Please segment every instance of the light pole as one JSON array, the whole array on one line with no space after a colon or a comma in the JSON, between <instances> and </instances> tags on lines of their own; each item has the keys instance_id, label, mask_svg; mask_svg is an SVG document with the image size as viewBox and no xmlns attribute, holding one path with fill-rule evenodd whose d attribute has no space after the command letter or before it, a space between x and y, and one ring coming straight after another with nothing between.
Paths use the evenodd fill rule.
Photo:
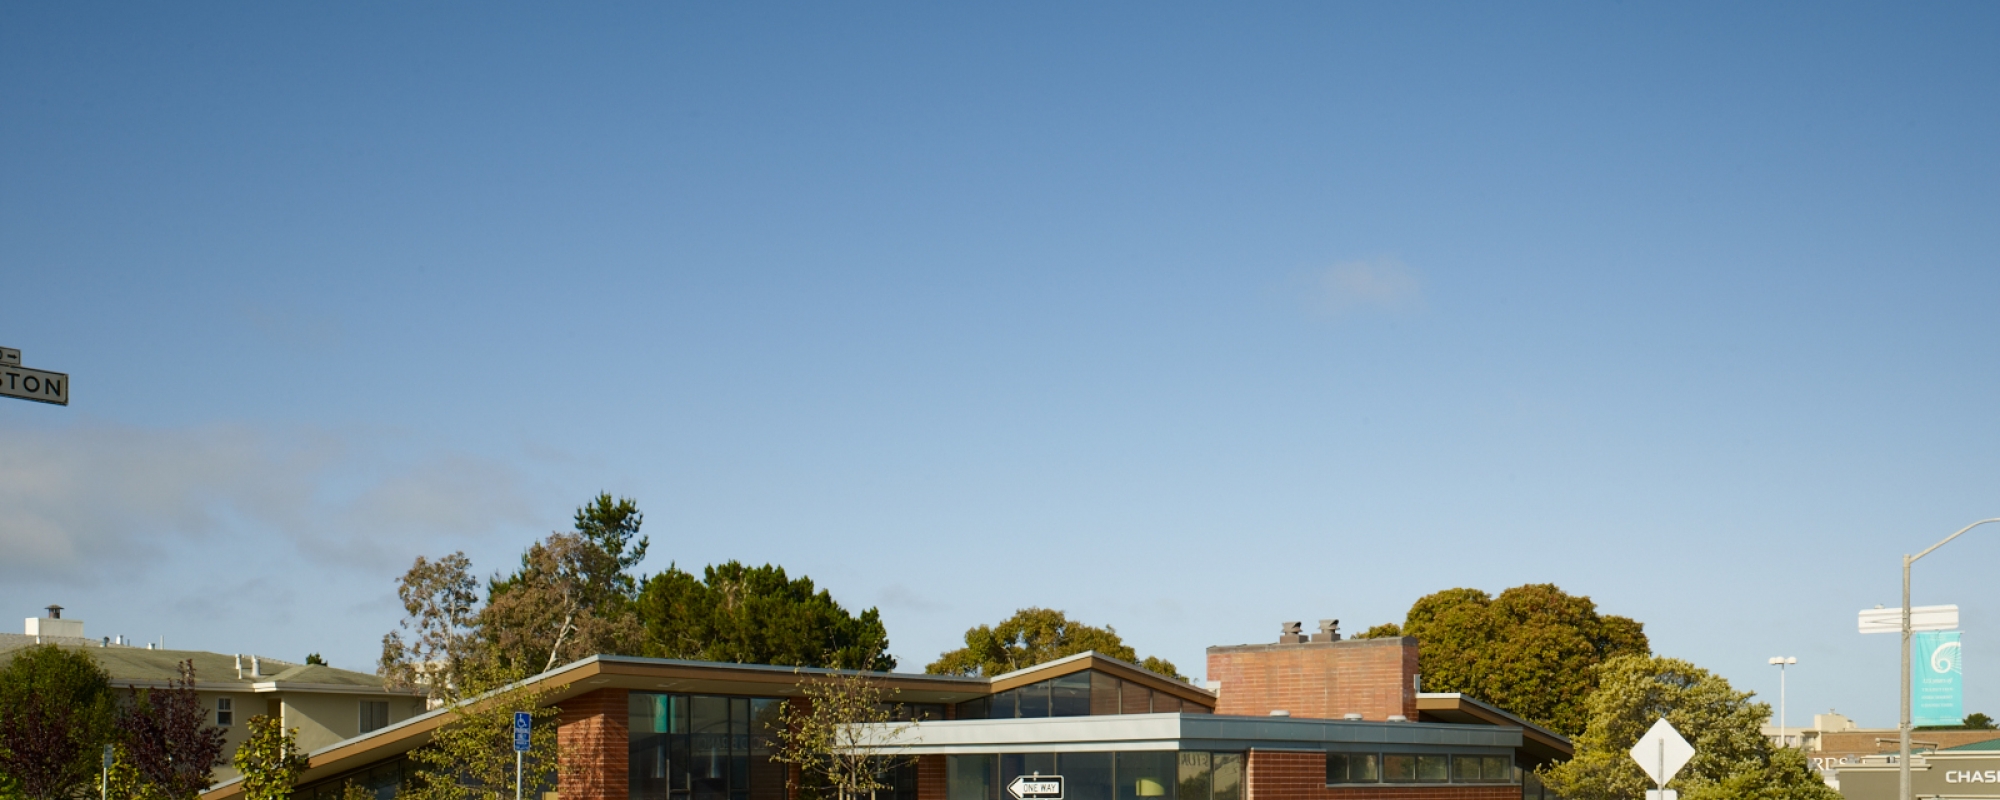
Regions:
<instances>
[{"instance_id":1,"label":"light pole","mask_svg":"<svg viewBox=\"0 0 2000 800\"><path fill-rule=\"evenodd\" d=\"M1899 800L1913 800L1910 767L1910 741L1912 716L1912 699L1911 652L1912 630L1910 600L1911 576L1910 568L1913 563L1975 527L1989 523L2000 522L2000 518L1990 518L1977 521L1963 528L1914 556L1904 555L1902 570L1903 587L1901 617L1901 687L1899 733Z\"/></svg>"},{"instance_id":2,"label":"light pole","mask_svg":"<svg viewBox=\"0 0 2000 800\"><path fill-rule=\"evenodd\" d=\"M1780 736L1780 746L1790 746L1787 732L1788 728L1786 720L1786 700L1785 677L1786 667L1797 663L1796 657L1770 657L1768 664L1779 666L1781 671Z\"/></svg>"}]
</instances>

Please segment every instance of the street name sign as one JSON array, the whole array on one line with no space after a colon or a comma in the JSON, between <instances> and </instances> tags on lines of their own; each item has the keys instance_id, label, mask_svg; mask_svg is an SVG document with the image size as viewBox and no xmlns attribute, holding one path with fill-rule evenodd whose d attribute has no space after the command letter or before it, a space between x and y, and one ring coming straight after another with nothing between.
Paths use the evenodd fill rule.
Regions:
<instances>
[{"instance_id":1,"label":"street name sign","mask_svg":"<svg viewBox=\"0 0 2000 800\"><path fill-rule=\"evenodd\" d=\"M21 351L17 349L11 348L0 347L0 366L19 366L21 362Z\"/></svg>"},{"instance_id":2,"label":"street name sign","mask_svg":"<svg viewBox=\"0 0 2000 800\"><path fill-rule=\"evenodd\" d=\"M1645 774L1661 787L1682 769L1695 752L1694 748L1663 716L1638 741L1629 752ZM1671 798L1660 798L1657 800L1671 800Z\"/></svg>"},{"instance_id":3,"label":"street name sign","mask_svg":"<svg viewBox=\"0 0 2000 800\"><path fill-rule=\"evenodd\" d=\"M530 750L530 739L532 720L531 712L515 712L513 720L513 743L515 752L526 752Z\"/></svg>"},{"instance_id":4,"label":"street name sign","mask_svg":"<svg viewBox=\"0 0 2000 800\"><path fill-rule=\"evenodd\" d=\"M69 376L63 373L51 372L9 365L0 367L0 396L8 397L67 406L69 397Z\"/></svg>"},{"instance_id":5,"label":"street name sign","mask_svg":"<svg viewBox=\"0 0 2000 800\"><path fill-rule=\"evenodd\" d=\"M1062 775L1038 775L1018 777L1007 786L1008 792L1018 800L1062 800L1064 793L1064 780Z\"/></svg>"},{"instance_id":6,"label":"street name sign","mask_svg":"<svg viewBox=\"0 0 2000 800\"><path fill-rule=\"evenodd\" d=\"M1956 629L1959 625L1959 607L1955 605L1910 607L1911 631L1935 631ZM1888 634L1901 632L1901 608L1877 608L1860 610L1858 621L1860 634Z\"/></svg>"}]
</instances>

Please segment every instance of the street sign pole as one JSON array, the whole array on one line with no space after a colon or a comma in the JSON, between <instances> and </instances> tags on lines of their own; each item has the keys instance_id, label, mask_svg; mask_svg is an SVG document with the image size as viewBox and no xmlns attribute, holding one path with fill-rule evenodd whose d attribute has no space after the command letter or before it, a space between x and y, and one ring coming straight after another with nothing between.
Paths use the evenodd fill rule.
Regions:
<instances>
[{"instance_id":1,"label":"street sign pole","mask_svg":"<svg viewBox=\"0 0 2000 800\"><path fill-rule=\"evenodd\" d=\"M531 743L532 714L528 712L515 712L513 721L514 747L516 754L516 800L523 800L523 772L524 754L528 751Z\"/></svg>"},{"instance_id":2,"label":"street sign pole","mask_svg":"<svg viewBox=\"0 0 2000 800\"><path fill-rule=\"evenodd\" d=\"M1898 775L1898 800L1912 800L1910 760L1911 752L1912 686L1911 655L1912 626L1910 602L1911 586L1911 565L1915 562L1975 527L1989 523L2000 522L2000 518L1988 518L1968 525L1914 556L1904 555L1902 568L1901 651L1901 696L1900 701Z\"/></svg>"},{"instance_id":3,"label":"street sign pole","mask_svg":"<svg viewBox=\"0 0 2000 800\"><path fill-rule=\"evenodd\" d=\"M66 406L69 400L69 378L67 374L21 367L21 352L17 349L0 347L0 396Z\"/></svg>"}]
</instances>

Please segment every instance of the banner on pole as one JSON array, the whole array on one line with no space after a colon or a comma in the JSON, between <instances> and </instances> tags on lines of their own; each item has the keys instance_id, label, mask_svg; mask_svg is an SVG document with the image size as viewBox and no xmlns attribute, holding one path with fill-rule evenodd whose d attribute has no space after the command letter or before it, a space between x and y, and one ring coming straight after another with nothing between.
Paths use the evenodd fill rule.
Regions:
<instances>
[{"instance_id":1,"label":"banner on pole","mask_svg":"<svg viewBox=\"0 0 2000 800\"><path fill-rule=\"evenodd\" d=\"M1912 724L1916 726L1961 724L1963 718L1963 681L1960 639L1961 631L1934 631L1913 634L1913 673Z\"/></svg>"}]
</instances>

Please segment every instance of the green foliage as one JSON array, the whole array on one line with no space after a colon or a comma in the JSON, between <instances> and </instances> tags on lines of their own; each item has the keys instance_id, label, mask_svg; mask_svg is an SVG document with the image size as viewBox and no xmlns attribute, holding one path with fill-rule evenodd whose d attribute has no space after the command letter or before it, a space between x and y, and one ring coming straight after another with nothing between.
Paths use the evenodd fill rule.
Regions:
<instances>
[{"instance_id":1,"label":"green foliage","mask_svg":"<svg viewBox=\"0 0 2000 800\"><path fill-rule=\"evenodd\" d=\"M515 753L512 746L513 713L524 710L533 716L529 750L523 758L523 794L530 797L554 788L558 768L556 720L560 710L544 702L563 687L533 687L520 680L526 676L485 663L466 670L462 692L471 699L448 706L451 719L435 731L430 742L410 754L414 774L405 794L413 800L511 800L515 793Z\"/></svg>"},{"instance_id":2,"label":"green foliage","mask_svg":"<svg viewBox=\"0 0 2000 800\"><path fill-rule=\"evenodd\" d=\"M1088 651L1129 662L1136 662L1149 671L1177 679L1184 679L1171 662L1148 656L1142 663L1134 649L1126 645L1111 626L1095 627L1070 619L1060 610L1032 607L1021 610L997 626L979 625L967 631L964 638L965 647L941 654L939 659L926 666L926 673L991 677Z\"/></svg>"},{"instance_id":3,"label":"green foliage","mask_svg":"<svg viewBox=\"0 0 2000 800\"><path fill-rule=\"evenodd\" d=\"M155 785L145 780L138 767L134 764L130 750L123 744L114 745L114 760L112 766L104 772L105 793L108 800L164 800L164 796Z\"/></svg>"},{"instance_id":4,"label":"green foliage","mask_svg":"<svg viewBox=\"0 0 2000 800\"><path fill-rule=\"evenodd\" d=\"M643 517L634 500L602 493L574 513L574 532L553 534L525 551L515 574L489 581L489 598L477 624L493 655L509 665L541 671L594 654L638 652L640 626L631 609L639 582L629 571L641 561L650 542L638 534Z\"/></svg>"},{"instance_id":5,"label":"green foliage","mask_svg":"<svg viewBox=\"0 0 2000 800\"><path fill-rule=\"evenodd\" d=\"M245 800L286 800L291 797L298 777L305 767L305 761L296 744L297 728L285 729L280 720L264 715L255 715L248 720L249 736L233 755L233 766L242 774Z\"/></svg>"},{"instance_id":6,"label":"green foliage","mask_svg":"<svg viewBox=\"0 0 2000 800\"><path fill-rule=\"evenodd\" d=\"M886 631L874 607L852 615L807 576L791 580L780 566L751 567L732 561L707 567L700 580L674 566L647 579L637 601L638 618L644 629L644 651L649 656L713 661L887 671L895 667L895 659L889 655Z\"/></svg>"},{"instance_id":7,"label":"green foliage","mask_svg":"<svg viewBox=\"0 0 2000 800\"><path fill-rule=\"evenodd\" d=\"M1966 729L1985 730L1992 730L2000 728L2000 724L1986 714L1979 712L1974 712L1965 717L1962 723Z\"/></svg>"},{"instance_id":8,"label":"green foliage","mask_svg":"<svg viewBox=\"0 0 2000 800\"><path fill-rule=\"evenodd\" d=\"M318 652L308 654L304 663L307 665L318 665L325 666L327 663Z\"/></svg>"},{"instance_id":9,"label":"green foliage","mask_svg":"<svg viewBox=\"0 0 2000 800\"><path fill-rule=\"evenodd\" d=\"M1400 626L1395 623L1382 623L1369 628L1351 638L1358 639L1395 638L1403 636Z\"/></svg>"},{"instance_id":10,"label":"green foliage","mask_svg":"<svg viewBox=\"0 0 2000 800\"><path fill-rule=\"evenodd\" d=\"M1496 705L1530 721L1572 736L1584 730L1584 701L1598 685L1598 666L1612 657L1650 652L1641 624L1626 617L1599 614L1589 597L1568 595L1552 584L1530 584L1505 590L1496 598L1476 589L1455 588L1428 595L1414 603L1401 627L1376 626L1368 634L1413 636L1418 640L1423 689L1433 692L1459 692Z\"/></svg>"},{"instance_id":11,"label":"green foliage","mask_svg":"<svg viewBox=\"0 0 2000 800\"><path fill-rule=\"evenodd\" d=\"M101 746L111 739L114 714L108 676L85 651L49 645L34 646L14 651L4 670L0 670L0 774L8 775L13 789L31 800L60 800L97 794Z\"/></svg>"},{"instance_id":12,"label":"green foliage","mask_svg":"<svg viewBox=\"0 0 2000 800\"><path fill-rule=\"evenodd\" d=\"M1679 789L1686 800L1749 798L1760 800L1838 800L1840 796L1811 774L1802 752L1773 746L1758 729L1771 712L1768 704L1750 702L1751 693L1734 691L1724 679L1678 659L1624 654L1601 664L1599 686L1586 703L1587 726L1575 739L1576 757L1544 771L1547 786L1569 800L1624 800L1642 795L1651 784L1628 754L1631 747L1662 716L1693 744L1696 754L1669 787Z\"/></svg>"},{"instance_id":13,"label":"green foliage","mask_svg":"<svg viewBox=\"0 0 2000 800\"><path fill-rule=\"evenodd\" d=\"M376 794L365 787L350 781L343 783L342 800L377 800Z\"/></svg>"},{"instance_id":14,"label":"green foliage","mask_svg":"<svg viewBox=\"0 0 2000 800\"><path fill-rule=\"evenodd\" d=\"M903 740L911 725L893 722L897 710L892 701L895 691L872 681L865 673L850 672L809 679L800 685L805 702L785 702L780 708L779 719L769 725L778 745L773 760L798 767L798 777L789 782L795 796L811 796L830 788L836 800L857 800L891 788L884 780L886 772L909 760Z\"/></svg>"}]
</instances>

